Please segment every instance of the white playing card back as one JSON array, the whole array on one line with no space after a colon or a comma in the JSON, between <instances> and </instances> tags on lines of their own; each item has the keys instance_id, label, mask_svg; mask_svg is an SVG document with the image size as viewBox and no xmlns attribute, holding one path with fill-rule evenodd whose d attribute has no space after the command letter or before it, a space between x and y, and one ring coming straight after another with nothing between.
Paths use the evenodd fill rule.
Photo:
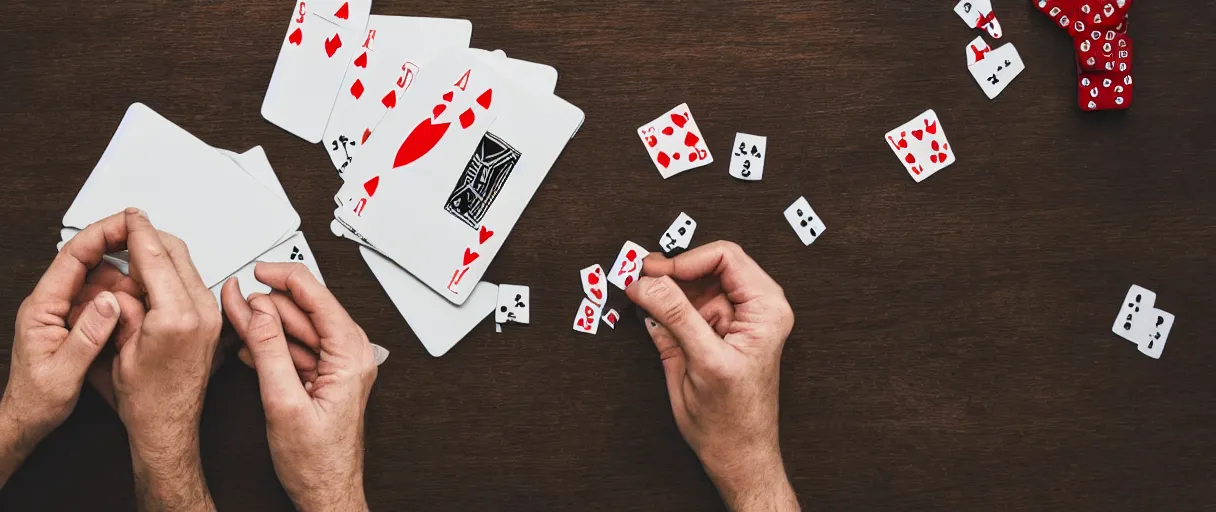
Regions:
<instances>
[{"instance_id":1,"label":"white playing card back","mask_svg":"<svg viewBox=\"0 0 1216 512\"><path fill-rule=\"evenodd\" d=\"M179 236L190 248L194 263L207 286L213 286L271 247L286 234L299 228L299 217L287 202L243 170L233 161L143 105L134 103L128 110L114 137L63 219L64 227L82 228L131 206L144 210L156 228Z\"/></svg>"}]
</instances>

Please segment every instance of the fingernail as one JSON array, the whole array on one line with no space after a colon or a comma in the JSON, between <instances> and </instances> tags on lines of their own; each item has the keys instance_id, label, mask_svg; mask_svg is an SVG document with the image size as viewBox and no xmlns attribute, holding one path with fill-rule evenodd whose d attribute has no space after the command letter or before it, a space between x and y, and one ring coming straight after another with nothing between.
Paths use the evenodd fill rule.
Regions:
<instances>
[{"instance_id":1,"label":"fingernail","mask_svg":"<svg viewBox=\"0 0 1216 512\"><path fill-rule=\"evenodd\" d=\"M99 313L105 318L112 318L119 312L119 305L113 294L107 291L103 291L94 298L94 303Z\"/></svg>"},{"instance_id":2,"label":"fingernail","mask_svg":"<svg viewBox=\"0 0 1216 512\"><path fill-rule=\"evenodd\" d=\"M139 211L138 209L138 214L142 217L146 219L150 218L149 217L147 212L141 209Z\"/></svg>"},{"instance_id":3,"label":"fingernail","mask_svg":"<svg viewBox=\"0 0 1216 512\"><path fill-rule=\"evenodd\" d=\"M648 317L644 320L646 327L651 330L652 330L658 327L658 323L652 318Z\"/></svg>"}]
</instances>

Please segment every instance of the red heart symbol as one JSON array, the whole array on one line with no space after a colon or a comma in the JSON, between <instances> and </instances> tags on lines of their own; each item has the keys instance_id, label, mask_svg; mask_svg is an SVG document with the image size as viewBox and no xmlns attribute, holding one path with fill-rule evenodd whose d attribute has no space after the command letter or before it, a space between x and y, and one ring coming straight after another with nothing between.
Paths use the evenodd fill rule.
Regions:
<instances>
[{"instance_id":1,"label":"red heart symbol","mask_svg":"<svg viewBox=\"0 0 1216 512\"><path fill-rule=\"evenodd\" d=\"M690 152L689 155L689 160L690 162L694 162L698 160L698 154L694 152Z\"/></svg>"},{"instance_id":2,"label":"red heart symbol","mask_svg":"<svg viewBox=\"0 0 1216 512\"><path fill-rule=\"evenodd\" d=\"M451 123L433 124L430 119L425 119L417 125L402 143L394 160L393 169L410 164L423 156L433 149L443 137Z\"/></svg>"},{"instance_id":3,"label":"red heart symbol","mask_svg":"<svg viewBox=\"0 0 1216 512\"><path fill-rule=\"evenodd\" d=\"M688 121L687 114L682 115L678 114L671 114L671 119L673 123L675 123L678 127L683 128Z\"/></svg>"},{"instance_id":4,"label":"red heart symbol","mask_svg":"<svg viewBox=\"0 0 1216 512\"><path fill-rule=\"evenodd\" d=\"M652 135L645 138L645 141L648 146L648 147L654 148L657 144L657 138Z\"/></svg>"},{"instance_id":5,"label":"red heart symbol","mask_svg":"<svg viewBox=\"0 0 1216 512\"><path fill-rule=\"evenodd\" d=\"M637 250L630 249L626 254L626 259L631 262L635 260L637 260L636 259L638 255L636 251Z\"/></svg>"},{"instance_id":6,"label":"red heart symbol","mask_svg":"<svg viewBox=\"0 0 1216 512\"><path fill-rule=\"evenodd\" d=\"M627 276L625 280L625 286L628 287L632 284L634 280L633 276Z\"/></svg>"},{"instance_id":7,"label":"red heart symbol","mask_svg":"<svg viewBox=\"0 0 1216 512\"><path fill-rule=\"evenodd\" d=\"M296 30L290 34L288 39L290 44L293 44L297 46L300 46L302 42L302 32L301 28L296 28Z\"/></svg>"},{"instance_id":8,"label":"red heart symbol","mask_svg":"<svg viewBox=\"0 0 1216 512\"><path fill-rule=\"evenodd\" d=\"M446 109L446 105L442 104L438 104L433 110L432 114L432 118L437 119Z\"/></svg>"},{"instance_id":9,"label":"red heart symbol","mask_svg":"<svg viewBox=\"0 0 1216 512\"><path fill-rule=\"evenodd\" d=\"M460 124L461 122L462 129L467 129L476 121L475 114L471 108L468 109L459 116Z\"/></svg>"},{"instance_id":10,"label":"red heart symbol","mask_svg":"<svg viewBox=\"0 0 1216 512\"><path fill-rule=\"evenodd\" d=\"M485 244L487 240L488 240L494 236L495 232L488 230L485 226L481 226L479 236L479 244Z\"/></svg>"},{"instance_id":11,"label":"red heart symbol","mask_svg":"<svg viewBox=\"0 0 1216 512\"><path fill-rule=\"evenodd\" d=\"M670 127L665 127L662 131L663 134L669 136L673 134L674 133L674 129L673 128L669 126Z\"/></svg>"},{"instance_id":12,"label":"red heart symbol","mask_svg":"<svg viewBox=\"0 0 1216 512\"><path fill-rule=\"evenodd\" d=\"M349 19L349 3L344 3L338 10L334 15L336 17L340 19L347 20Z\"/></svg>"},{"instance_id":13,"label":"red heart symbol","mask_svg":"<svg viewBox=\"0 0 1216 512\"><path fill-rule=\"evenodd\" d=\"M660 152L656 158L658 163L665 169L670 165L671 161L670 157L664 152Z\"/></svg>"},{"instance_id":14,"label":"red heart symbol","mask_svg":"<svg viewBox=\"0 0 1216 512\"><path fill-rule=\"evenodd\" d=\"M905 160L908 164L913 164L917 161L916 160L915 156L911 153L910 153L906 155Z\"/></svg>"},{"instance_id":15,"label":"red heart symbol","mask_svg":"<svg viewBox=\"0 0 1216 512\"><path fill-rule=\"evenodd\" d=\"M601 291L597 289L592 289L591 291L595 298L602 301L602 295L603 295L602 291Z\"/></svg>"},{"instance_id":16,"label":"red heart symbol","mask_svg":"<svg viewBox=\"0 0 1216 512\"><path fill-rule=\"evenodd\" d=\"M681 158L681 154L677 152L678 153L674 153L673 156L675 160L680 160Z\"/></svg>"},{"instance_id":17,"label":"red heart symbol","mask_svg":"<svg viewBox=\"0 0 1216 512\"><path fill-rule=\"evenodd\" d=\"M342 42L339 34L335 34L332 38L326 40L325 47L328 57L332 58L335 53L342 47Z\"/></svg>"},{"instance_id":18,"label":"red heart symbol","mask_svg":"<svg viewBox=\"0 0 1216 512\"><path fill-rule=\"evenodd\" d=\"M594 286L599 284L600 280L598 275L594 273L587 274L587 280L588 284Z\"/></svg>"},{"instance_id":19,"label":"red heart symbol","mask_svg":"<svg viewBox=\"0 0 1216 512\"><path fill-rule=\"evenodd\" d=\"M939 163L938 156L935 154L930 156L930 161L933 163Z\"/></svg>"},{"instance_id":20,"label":"red heart symbol","mask_svg":"<svg viewBox=\"0 0 1216 512\"><path fill-rule=\"evenodd\" d=\"M370 129L365 129L365 130L362 137L361 144L365 144L367 140L370 136L372 132Z\"/></svg>"},{"instance_id":21,"label":"red heart symbol","mask_svg":"<svg viewBox=\"0 0 1216 512\"><path fill-rule=\"evenodd\" d=\"M382 103L386 108L391 109L395 107L397 103L397 98L394 90L390 90L385 97L382 98Z\"/></svg>"},{"instance_id":22,"label":"red heart symbol","mask_svg":"<svg viewBox=\"0 0 1216 512\"><path fill-rule=\"evenodd\" d=\"M376 176L364 183L364 188L370 198L376 193L380 179L380 176Z\"/></svg>"},{"instance_id":23,"label":"red heart symbol","mask_svg":"<svg viewBox=\"0 0 1216 512\"><path fill-rule=\"evenodd\" d=\"M367 65L368 58L367 56L367 52L365 52L353 62L356 67L357 67L366 69Z\"/></svg>"},{"instance_id":24,"label":"red heart symbol","mask_svg":"<svg viewBox=\"0 0 1216 512\"><path fill-rule=\"evenodd\" d=\"M701 141L698 136L692 132L687 132L684 142L685 145L689 147L693 147Z\"/></svg>"},{"instance_id":25,"label":"red heart symbol","mask_svg":"<svg viewBox=\"0 0 1216 512\"><path fill-rule=\"evenodd\" d=\"M577 324L579 327L585 330L589 331L590 327L586 325L585 326L586 319L582 318L579 318Z\"/></svg>"},{"instance_id":26,"label":"red heart symbol","mask_svg":"<svg viewBox=\"0 0 1216 512\"><path fill-rule=\"evenodd\" d=\"M948 155L945 153L940 153L938 156L940 164L941 163L945 163L946 159L947 161Z\"/></svg>"},{"instance_id":27,"label":"red heart symbol","mask_svg":"<svg viewBox=\"0 0 1216 512\"><path fill-rule=\"evenodd\" d=\"M473 252L469 249L467 247L463 257L463 265L468 266L480 256L479 253Z\"/></svg>"},{"instance_id":28,"label":"red heart symbol","mask_svg":"<svg viewBox=\"0 0 1216 512\"><path fill-rule=\"evenodd\" d=\"M356 100L360 99L365 90L365 89L360 79L356 79L352 86L350 90L351 94Z\"/></svg>"},{"instance_id":29,"label":"red heart symbol","mask_svg":"<svg viewBox=\"0 0 1216 512\"><path fill-rule=\"evenodd\" d=\"M931 134L937 134L937 122L935 121L931 125L927 119L923 121L926 127L926 131Z\"/></svg>"},{"instance_id":30,"label":"red heart symbol","mask_svg":"<svg viewBox=\"0 0 1216 512\"><path fill-rule=\"evenodd\" d=\"M442 96L444 102L450 102L453 100L454 96L453 92L451 91L448 92Z\"/></svg>"},{"instance_id":31,"label":"red heart symbol","mask_svg":"<svg viewBox=\"0 0 1216 512\"><path fill-rule=\"evenodd\" d=\"M938 141L934 140L931 144L931 147L933 151L939 151L940 146Z\"/></svg>"},{"instance_id":32,"label":"red heart symbol","mask_svg":"<svg viewBox=\"0 0 1216 512\"><path fill-rule=\"evenodd\" d=\"M919 130L914 130L910 133L918 140L923 140L923 136L924 132L923 131L918 129Z\"/></svg>"},{"instance_id":33,"label":"red heart symbol","mask_svg":"<svg viewBox=\"0 0 1216 512\"><path fill-rule=\"evenodd\" d=\"M492 100L492 89L488 89L480 95L476 100L479 105L488 110L490 108Z\"/></svg>"}]
</instances>

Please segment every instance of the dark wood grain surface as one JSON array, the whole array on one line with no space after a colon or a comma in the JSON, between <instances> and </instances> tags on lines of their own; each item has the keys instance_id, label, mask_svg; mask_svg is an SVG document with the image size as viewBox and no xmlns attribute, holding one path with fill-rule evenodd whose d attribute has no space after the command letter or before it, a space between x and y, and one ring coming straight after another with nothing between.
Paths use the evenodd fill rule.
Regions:
<instances>
[{"instance_id":1,"label":"dark wood grain surface","mask_svg":"<svg viewBox=\"0 0 1216 512\"><path fill-rule=\"evenodd\" d=\"M964 67L964 47L974 36L951 11L952 2L758 1L375 2L374 13L467 18L474 23L473 45L553 65L562 73L557 93L585 110L588 119L534 199L488 275L489 280L532 285L533 325L495 334L488 320L443 359L428 357L350 243L328 235L337 179L324 152L263 121L258 113L292 1L2 1L0 33L0 127L6 165L0 193L0 308L7 324L54 254L61 217L101 154L129 103L143 102L212 145L240 151L262 144L296 207L327 282L374 341L394 351L382 369L368 409L366 487L375 510L717 510L722 505L673 423L656 351L635 319L593 338L569 330L581 294L576 272L591 263L609 264L626 238L652 246L681 210L700 221L695 245L726 238L742 244L785 287L798 318L782 364L782 442L791 478L806 505L831 510L1191 510L1216 508L1216 275L1216 149L1213 142L1216 3L1137 1L1129 34L1135 39L1135 107L1127 113L1082 114L1077 108L1072 43L1026 1L997 1L997 15L1028 68L997 101L987 101ZM121 510L133 508L131 467L123 425L94 392L86 390L72 418L43 443L0 494L0 510ZM202 427L205 473L220 510L290 510L269 458L255 374L230 363L211 380ZM634 129L682 101L689 103L718 161L664 182L648 161ZM959 157L957 164L915 185L882 141L882 134L927 108L936 109ZM1159 292L1158 306L1178 316L1163 359L1152 361L1109 331L1121 299L1133 282ZM745 184L727 176L729 147L737 130L770 137L765 181ZM806 195L830 228L813 247L803 248L780 214L798 195ZM5 371L11 337L0 332Z\"/></svg>"}]
</instances>

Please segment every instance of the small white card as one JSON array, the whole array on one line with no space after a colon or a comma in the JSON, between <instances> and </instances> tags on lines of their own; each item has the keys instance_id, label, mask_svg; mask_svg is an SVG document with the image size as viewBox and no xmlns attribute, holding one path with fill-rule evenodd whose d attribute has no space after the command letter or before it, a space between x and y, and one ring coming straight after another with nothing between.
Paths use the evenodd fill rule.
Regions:
<instances>
[{"instance_id":1,"label":"small white card","mask_svg":"<svg viewBox=\"0 0 1216 512\"><path fill-rule=\"evenodd\" d=\"M707 165L713 162L713 157L694 118L691 113L687 104L682 104L639 129L638 133L646 148L652 161L665 180L686 171Z\"/></svg>"},{"instance_id":2,"label":"small white card","mask_svg":"<svg viewBox=\"0 0 1216 512\"><path fill-rule=\"evenodd\" d=\"M623 291L641 276L644 260L649 255L648 251L632 241L627 241L622 248L612 268L609 269L608 281Z\"/></svg>"},{"instance_id":3,"label":"small white card","mask_svg":"<svg viewBox=\"0 0 1216 512\"><path fill-rule=\"evenodd\" d=\"M804 245L809 246L826 231L826 226L822 220L811 207L805 197L799 197L784 213L786 220L795 231Z\"/></svg>"},{"instance_id":4,"label":"small white card","mask_svg":"<svg viewBox=\"0 0 1216 512\"><path fill-rule=\"evenodd\" d=\"M1008 43L996 49L986 53L984 57L968 68L973 77L989 99L993 99L1002 93L1015 78L1025 69L1025 65L1016 49L1012 43Z\"/></svg>"},{"instance_id":5,"label":"small white card","mask_svg":"<svg viewBox=\"0 0 1216 512\"><path fill-rule=\"evenodd\" d=\"M611 329L615 329L615 326L619 320L619 313L615 309L611 309L606 313L604 314L602 319L605 325L606 325Z\"/></svg>"},{"instance_id":6,"label":"small white card","mask_svg":"<svg viewBox=\"0 0 1216 512\"><path fill-rule=\"evenodd\" d=\"M495 311L495 322L499 324L513 323L520 324L530 324L530 290L528 286L510 285L499 285L497 309Z\"/></svg>"},{"instance_id":7,"label":"small white card","mask_svg":"<svg viewBox=\"0 0 1216 512\"><path fill-rule=\"evenodd\" d=\"M761 181L763 176L766 151L767 138L763 136L752 135L739 132L736 136L732 152L732 157L728 173L734 178L746 181Z\"/></svg>"},{"instance_id":8,"label":"small white card","mask_svg":"<svg viewBox=\"0 0 1216 512\"><path fill-rule=\"evenodd\" d=\"M931 108L910 121L887 133L885 139L891 149L901 161L907 171L918 184L942 169L954 163L956 158L935 112Z\"/></svg>"},{"instance_id":9,"label":"small white card","mask_svg":"<svg viewBox=\"0 0 1216 512\"><path fill-rule=\"evenodd\" d=\"M584 297L574 320L573 329L576 331L593 335L597 334L601 319L602 307Z\"/></svg>"},{"instance_id":10,"label":"small white card","mask_svg":"<svg viewBox=\"0 0 1216 512\"><path fill-rule=\"evenodd\" d=\"M580 271L580 278L585 296L598 305L603 306L606 302L608 290L604 272L600 265L595 264Z\"/></svg>"},{"instance_id":11,"label":"small white card","mask_svg":"<svg viewBox=\"0 0 1216 512\"><path fill-rule=\"evenodd\" d=\"M1129 341L1139 344L1144 340L1143 332L1145 319L1155 307L1156 293L1137 285L1132 285L1127 293L1112 327L1112 332Z\"/></svg>"},{"instance_id":12,"label":"small white card","mask_svg":"<svg viewBox=\"0 0 1216 512\"><path fill-rule=\"evenodd\" d=\"M692 238L697 228L697 222L685 213L681 212L679 216L665 232L660 241L661 250L665 253L671 253L678 249L687 250L690 246Z\"/></svg>"},{"instance_id":13,"label":"small white card","mask_svg":"<svg viewBox=\"0 0 1216 512\"><path fill-rule=\"evenodd\" d=\"M1141 333L1142 337L1138 342L1138 347L1140 352L1154 359L1160 359L1166 344L1175 319L1174 315L1164 311L1154 309L1142 320L1146 321Z\"/></svg>"}]
</instances>

